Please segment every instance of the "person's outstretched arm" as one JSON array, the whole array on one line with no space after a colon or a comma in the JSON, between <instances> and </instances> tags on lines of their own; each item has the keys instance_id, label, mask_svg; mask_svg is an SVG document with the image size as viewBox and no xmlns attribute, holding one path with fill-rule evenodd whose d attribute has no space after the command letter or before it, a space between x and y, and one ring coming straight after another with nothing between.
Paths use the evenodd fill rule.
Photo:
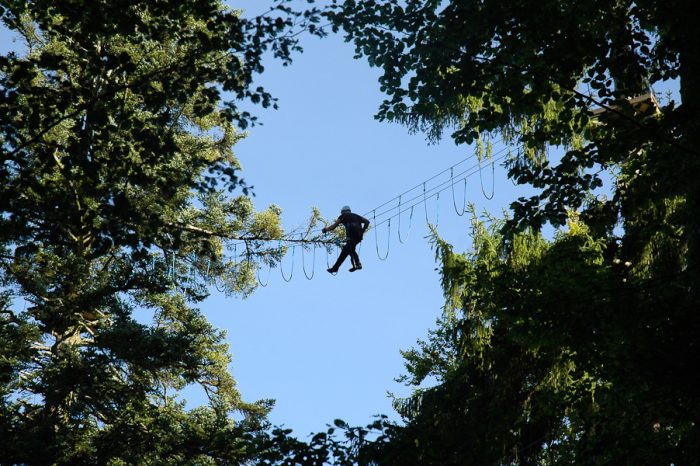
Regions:
<instances>
[{"instance_id":1,"label":"person's outstretched arm","mask_svg":"<svg viewBox=\"0 0 700 466\"><path fill-rule=\"evenodd\" d=\"M334 222L334 223L327 227L324 227L322 230L323 233L334 230L340 223L340 221L339 219Z\"/></svg>"}]
</instances>

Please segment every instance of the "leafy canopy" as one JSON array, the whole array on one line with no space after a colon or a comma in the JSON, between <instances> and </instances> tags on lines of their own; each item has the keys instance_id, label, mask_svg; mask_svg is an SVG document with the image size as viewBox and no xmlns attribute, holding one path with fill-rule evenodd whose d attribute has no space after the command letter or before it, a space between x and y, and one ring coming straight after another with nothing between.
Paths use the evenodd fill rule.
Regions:
<instances>
[{"instance_id":1,"label":"leafy canopy","mask_svg":"<svg viewBox=\"0 0 700 466\"><path fill-rule=\"evenodd\" d=\"M376 440L361 444L356 459L373 464L525 464L697 464L700 392L694 372L699 360L700 321L697 312L700 253L700 183L700 131L700 39L691 1L532 1L337 0L328 18L355 44L357 57L366 57L370 65L381 68L380 88L386 95L376 118L398 122L435 140L448 130L457 144L498 140L520 147L507 163L511 179L537 188L536 195L513 202L511 219L482 221L473 211L472 251L459 255L436 232L433 236L445 294L445 313L427 339L405 353L407 372L404 380L415 389L414 395L395 404L406 425L377 422ZM681 102L661 101L650 93L650 85L674 79L680 88ZM546 241L538 232L547 221L560 229L554 239ZM332 439L326 443L331 450L344 442Z\"/></svg>"},{"instance_id":2,"label":"leafy canopy","mask_svg":"<svg viewBox=\"0 0 700 466\"><path fill-rule=\"evenodd\" d=\"M255 272L260 264L275 264L285 252L263 240L282 236L279 207L255 212L231 146L241 137L235 126L244 128L256 120L238 106L244 100L268 106L276 102L263 88L253 86L254 75L263 71L262 57L267 51L288 63L298 46L293 29L317 22L317 11L295 12L282 0L261 17L246 19L216 0L152 1L68 1L2 1L0 14L3 24L22 39L22 50L0 57L0 344L0 463L101 464L185 463L189 464L242 463L260 455L270 402L243 403L228 368L231 361L223 333L213 328L195 306L205 298L213 281L230 293L246 295L256 287ZM208 397L209 405L188 411L178 392L189 384L198 384Z\"/></svg>"}]
</instances>

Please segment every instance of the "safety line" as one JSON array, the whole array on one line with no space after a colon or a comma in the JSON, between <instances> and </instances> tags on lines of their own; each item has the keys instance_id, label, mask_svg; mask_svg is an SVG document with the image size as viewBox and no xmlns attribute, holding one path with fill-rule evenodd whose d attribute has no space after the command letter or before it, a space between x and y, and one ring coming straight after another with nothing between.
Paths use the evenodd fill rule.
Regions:
<instances>
[{"instance_id":1,"label":"safety line","mask_svg":"<svg viewBox=\"0 0 700 466\"><path fill-rule=\"evenodd\" d=\"M429 194L433 191L447 185L456 178L458 182L462 180L461 176L472 171L475 167L480 167L480 162L472 166L456 175L454 175L454 169L476 157L474 153L422 182L374 208L363 215L366 217L373 213L379 218L397 209L397 205L377 213L379 209L395 201L422 186L427 188L427 183L450 171L451 178L425 190L426 199L432 198L435 194ZM182 225L177 225L185 229L244 242L249 241L281 241L287 243L314 244L336 244L338 240L326 240L321 238L322 229L316 229L308 232L319 235L308 239L301 238L297 239L286 236L281 238L249 237L242 236L238 237L231 235L219 235L214 232L208 231L200 228ZM422 192L406 201L401 201L411 203L424 194ZM510 149L506 146L498 150L494 156L502 153ZM496 170L493 166L491 170Z\"/></svg>"},{"instance_id":2,"label":"safety line","mask_svg":"<svg viewBox=\"0 0 700 466\"><path fill-rule=\"evenodd\" d=\"M268 263L268 273L267 280L263 285L263 283L260 277L260 267L257 267L256 273L257 275L258 282L262 287L266 287L269 283L271 273L272 263L270 263L272 262Z\"/></svg>"},{"instance_id":3,"label":"safety line","mask_svg":"<svg viewBox=\"0 0 700 466\"><path fill-rule=\"evenodd\" d=\"M457 208L455 193L454 188L455 183L451 183L451 187L452 195L453 205L455 212L458 216L463 216L466 210L466 203L467 181L464 177L464 185L462 206L461 213ZM450 172L450 178L452 182L454 175L452 169Z\"/></svg>"},{"instance_id":4,"label":"safety line","mask_svg":"<svg viewBox=\"0 0 700 466\"><path fill-rule=\"evenodd\" d=\"M397 235L401 244L405 242L410 234L415 207L423 202L426 221L429 222L427 210L427 200L436 197L436 225L439 220L439 202L440 194L447 189L452 189L453 205L458 215L462 215L467 207L463 207L461 214L456 207L456 198L454 192L454 185L464 181L463 206L466 206L466 194L467 178L484 169L480 160L475 164L456 174L454 168L471 159L470 157L417 185L423 187L422 192L406 201L402 197L416 188L408 190L393 199L398 201L397 205L380 212L375 208L371 213L375 239L375 249L379 260L386 260L390 254L391 236L391 219L398 216ZM249 241L279 241L277 251L282 252L284 243L292 243L292 262L289 276L285 275L283 262L280 258L280 272L285 283L292 281L295 269L296 247L302 247L302 267L305 277L310 281L315 275L316 251L319 244L324 244L326 251L326 263L330 269L330 256L329 249L333 246L339 247L339 239L328 240L317 237L308 238L312 230L295 238L288 235L278 239L250 236L219 235L215 232L196 226L181 224L172 224L185 230L244 242ZM178 260L177 253L165 258L165 274L175 281L178 276L177 264ZM267 279L263 281L261 272L264 267L253 263L250 257L246 261L256 268L255 275L260 286L265 287L269 285L273 261L268 259ZM209 260L203 277L208 285L213 285L220 292L226 292L225 280L209 277L211 269L211 260ZM189 264L184 281L186 283L197 274L196 255L191 257L182 257ZM380 252L378 242L378 227L387 224L387 241L385 253ZM495 170L495 163L505 158L511 151L504 147L491 157L492 172ZM401 215L409 211L409 226L405 238L401 235ZM306 245L313 246L312 268L311 273L307 270L305 255ZM429 188L426 183L447 172L451 173L449 179ZM237 262L237 246L244 243L233 243L229 245L233 248L234 267L240 267L243 262ZM154 270L157 258L153 257L151 266ZM495 186L495 178L492 174L492 194ZM390 214L386 219L380 217ZM386 206L388 202L381 205Z\"/></svg>"},{"instance_id":5,"label":"safety line","mask_svg":"<svg viewBox=\"0 0 700 466\"><path fill-rule=\"evenodd\" d=\"M441 175L451 170L475 157L475 153L467 157L427 179L413 187L409 189L394 197L380 205L375 207L373 210L378 210L383 207L398 199L398 197L403 196L418 188L420 188L422 184L425 184L437 178ZM503 142L501 138L496 144Z\"/></svg>"},{"instance_id":6,"label":"safety line","mask_svg":"<svg viewBox=\"0 0 700 466\"><path fill-rule=\"evenodd\" d=\"M423 202L421 199L411 205L410 205L399 212L373 225L375 228L385 223L398 215L407 211ZM460 182L464 179L475 174L478 170L468 170L457 175L457 179L456 182ZM451 185L447 184L449 185L443 187L438 191L426 196L426 200L436 196L441 192L450 189ZM505 159L507 155L502 155L493 159L495 163L496 162ZM386 213L390 211L386 211L382 213Z\"/></svg>"},{"instance_id":7,"label":"safety line","mask_svg":"<svg viewBox=\"0 0 700 466\"><path fill-rule=\"evenodd\" d=\"M422 182L389 201L382 204L365 215L371 215L375 239L375 250L379 259L383 261L387 259L390 253L391 235L391 219L398 216L399 220L398 236L401 243L405 242L411 229L414 210L418 204L423 203L425 216L428 222L427 207L427 201L435 196L437 202L436 209L436 225L439 220L439 203L440 193L451 188L453 195L453 205L459 216L463 215L466 209L466 194L467 178L486 168L482 166L481 160L456 174L454 169L475 157L472 155ZM293 279L296 245L303 248L306 243L314 246L312 271L310 275L306 269L304 251L302 251L302 266L305 277L310 280L315 276L315 252L318 244L338 246L338 240L326 240L316 237L306 239L285 237L276 240L281 244L287 242L296 243L292 248L292 267L288 278L284 273L282 261L280 261L280 269L283 280L288 283ZM495 163L504 159L510 153L508 147L504 147L491 156L492 174L492 193L490 198L483 192L488 199L492 198L495 190ZM454 193L454 185L464 181L463 206L461 214L457 209ZM384 254L380 252L378 242L378 227L387 224L387 239L386 250ZM405 239L401 235L401 215L409 211L409 230ZM272 264L268 263L268 279L263 282L260 271L262 267L256 267L256 273L260 286L264 287L268 285L270 279ZM450 173L449 179L429 188L427 183L448 172ZM423 188L422 192L405 201L403 196L415 190L418 186ZM376 210L398 200L397 205L380 212ZM240 241L253 240L269 241L273 239L240 237ZM330 254L326 247L326 264L330 269ZM381 218L389 214L387 218Z\"/></svg>"},{"instance_id":8,"label":"safety line","mask_svg":"<svg viewBox=\"0 0 700 466\"><path fill-rule=\"evenodd\" d=\"M296 246L292 246L292 262L291 271L288 279L284 274L283 265L283 255L280 259L280 270L282 277L285 282L289 282L292 280L294 272L295 255L296 247L298 246L294 245Z\"/></svg>"},{"instance_id":9,"label":"safety line","mask_svg":"<svg viewBox=\"0 0 700 466\"><path fill-rule=\"evenodd\" d=\"M471 176L481 169L481 164L477 163L454 176L453 179L449 179L426 190L426 199L435 195L435 193L428 195L432 191L439 190L441 192L450 187L452 182L459 182L463 180L463 175L468 174L467 176ZM496 153L493 157L494 163L505 158L504 153L507 153L507 148L503 148ZM414 205L419 204L422 200L423 194L421 192L407 201L409 203L421 198L421 201L415 203ZM397 209L396 207L392 207L377 214L378 218Z\"/></svg>"},{"instance_id":10,"label":"safety line","mask_svg":"<svg viewBox=\"0 0 700 466\"><path fill-rule=\"evenodd\" d=\"M482 193L487 200L492 200L494 195L495 187L495 168L493 160L491 160L492 176L492 188L490 196L485 193L483 182L483 172L481 168L481 160L479 160L479 173Z\"/></svg>"},{"instance_id":11,"label":"safety line","mask_svg":"<svg viewBox=\"0 0 700 466\"><path fill-rule=\"evenodd\" d=\"M373 229L374 231L375 241L375 247L378 258L383 261L387 259L389 254L390 243L391 229L390 218L387 223L388 227L387 246L386 250L386 254L382 257L379 251L378 242L378 235L376 225ZM373 219L376 224L376 220L373 216Z\"/></svg>"},{"instance_id":12,"label":"safety line","mask_svg":"<svg viewBox=\"0 0 700 466\"><path fill-rule=\"evenodd\" d=\"M409 226L405 238L402 238L401 233L401 215L398 215L398 221L397 232L398 238L401 244L403 244L407 241L411 231L413 214L415 209L412 206L409 216ZM399 203L398 208L400 212L401 209L401 196L399 196Z\"/></svg>"},{"instance_id":13,"label":"safety line","mask_svg":"<svg viewBox=\"0 0 700 466\"><path fill-rule=\"evenodd\" d=\"M309 280L313 279L313 278L315 274L316 252L317 247L314 244L313 248L312 267L311 275L308 274L306 270L305 261L305 254L304 252L305 250L303 246L302 247L301 255L302 259L302 266L303 272L306 278Z\"/></svg>"},{"instance_id":14,"label":"safety line","mask_svg":"<svg viewBox=\"0 0 700 466\"><path fill-rule=\"evenodd\" d=\"M450 172L450 169L454 170L457 166L479 157L476 157L476 153L473 154L433 176L427 179L397 196L367 212L365 216L369 215L373 211L378 211L380 208L385 206L398 199L399 196L403 196L422 187L431 181L446 173ZM376 216L380 216L395 209L397 207L393 207L385 210ZM510 148L508 146L504 146L495 153L500 154ZM423 194L419 194L408 201L409 203ZM463 173L479 165L472 165L470 168L462 172ZM428 193L437 187L432 187L434 188L427 189L426 193ZM443 185L449 181L438 184L438 187Z\"/></svg>"},{"instance_id":15,"label":"safety line","mask_svg":"<svg viewBox=\"0 0 700 466\"><path fill-rule=\"evenodd\" d=\"M214 286L216 290L220 293L224 293L226 292L226 288L227 287L223 286L223 280L222 283L222 288L220 288L217 280L214 280ZM267 284L263 285L261 286L267 286L265 285ZM259 283L259 280L258 281Z\"/></svg>"}]
</instances>

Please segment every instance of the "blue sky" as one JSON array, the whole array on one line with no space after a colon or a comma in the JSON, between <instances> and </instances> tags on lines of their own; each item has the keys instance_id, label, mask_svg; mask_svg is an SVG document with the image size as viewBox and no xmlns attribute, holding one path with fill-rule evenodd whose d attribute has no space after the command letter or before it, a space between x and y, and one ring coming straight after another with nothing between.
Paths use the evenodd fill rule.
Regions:
<instances>
[{"instance_id":1,"label":"blue sky","mask_svg":"<svg viewBox=\"0 0 700 466\"><path fill-rule=\"evenodd\" d=\"M406 396L410 391L393 380L404 372L400 349L407 349L426 334L440 314L443 301L433 252L429 246L423 205L417 205L409 226L409 211L402 216L402 237L407 243L400 244L393 219L387 260L381 261L377 256L374 232L369 231L359 250L364 270L348 274L349 259L336 277L324 271L336 258L318 249L314 266L311 253L305 256L307 273L315 272L312 281L304 277L299 249L282 263L287 279L294 270L291 282L284 282L279 269L272 269L267 287L261 287L247 299L227 297L213 289L211 297L200 306L214 326L226 330L233 359L231 369L245 400L276 399L276 406L269 417L273 424L289 427L300 437L322 430L337 417L357 426L371 422L375 414L386 414L396 419L387 392ZM315 205L328 220L337 216L342 205L350 205L356 213L365 213L471 155L471 149L456 146L448 139L438 145L428 145L423 134L409 135L405 127L377 122L373 117L382 99L377 82L378 73L363 61L353 60L353 47L334 34L324 40L306 36L302 40L305 52L296 56L292 67L270 60L258 81L279 99L279 111L251 107L263 124L250 129L248 137L235 147L246 181L255 188L255 205L260 210L273 203L281 206L286 230L304 225ZM469 219L455 215L450 190L441 193L439 205L433 197L428 202L428 216L438 224L439 233L462 249L468 246ZM485 200L477 176L469 178L467 200L496 214L514 197L513 188L500 167L496 167L494 200ZM0 54L22 46L0 27ZM198 389L184 391L189 407L206 402ZM266 3L252 0L241 3L252 15L264 10ZM387 226L377 230L381 257L386 253ZM490 195L492 179L490 169L484 173L484 186ZM463 194L461 183L456 189L458 204ZM450 179L446 173L432 184ZM267 282L267 270L260 277Z\"/></svg>"},{"instance_id":2,"label":"blue sky","mask_svg":"<svg viewBox=\"0 0 700 466\"><path fill-rule=\"evenodd\" d=\"M214 293L202 308L214 325L227 330L234 360L232 369L245 399L275 398L277 402L270 421L290 427L300 436L322 429L335 418L342 418L352 424L367 424L374 414L384 413L394 417L387 391L403 396L411 392L393 380L404 372L399 349L407 349L426 334L440 314L443 301L433 252L429 246L423 205L415 207L411 232L407 229L410 211L402 215L402 239L409 235L405 245L398 241L395 218L392 222L389 256L384 262L378 258L373 231L367 233L360 252L364 270L348 274L349 259L336 277L327 274L325 253L317 251L315 277L309 281L304 277L297 249L292 282L284 282L278 269L273 269L268 287L260 288L247 300L229 299ZM321 40L306 36L302 42L305 50L289 68L271 61L258 81L280 100L278 111L256 111L264 125L252 128L235 150L242 163L246 180L255 187L255 204L260 209L272 202L282 207L284 224L289 230L304 223L314 205L328 218L336 218L342 205L349 204L355 212L365 213L474 153L470 148L457 147L449 138L436 145L428 145L423 134L410 135L405 127L377 122L373 117L382 99L377 81L380 72L353 58L353 47L336 35ZM428 202L428 215L434 220L439 208L438 231L461 251L468 246L469 218L456 215L449 190L441 192L439 205L433 197ZM501 167L495 167L495 196L489 201L483 196L478 175L468 178L467 200L497 215L517 194ZM385 225L377 230L380 254L385 255L387 232ZM484 171L484 189L490 194L492 177L490 168ZM264 10L260 2L250 1L249 15ZM292 265L289 255L282 264L287 278ZM460 205L463 192L461 183L454 192ZM434 183L450 179L446 173Z\"/></svg>"},{"instance_id":3,"label":"blue sky","mask_svg":"<svg viewBox=\"0 0 700 466\"><path fill-rule=\"evenodd\" d=\"M433 251L429 248L423 205L414 209L412 230L408 232L409 213L402 216L402 238L409 234L406 244L400 244L393 219L387 260L381 261L377 256L374 233L370 231L360 249L364 270L350 275L348 260L336 277L324 271L335 259L317 250L313 280L303 277L300 249L283 260L285 275L294 274L289 284L283 280L279 269L273 269L267 287L260 287L249 299L228 298L214 290L200 308L217 328L226 329L233 359L232 370L245 400L276 399L276 406L269 417L273 424L288 426L300 437L323 429L337 417L356 425L370 423L373 415L383 413L395 418L387 392L406 396L410 390L393 380L404 372L400 349L408 349L426 334L440 314L443 302ZM262 209L273 202L283 209L284 226L289 230L304 224L315 205L328 220L336 217L342 205L350 205L357 213L365 213L471 155L473 149L455 146L449 138L436 145L428 145L423 134L409 134L405 127L377 122L373 117L382 99L377 82L379 72L370 68L365 61L353 60L353 47L334 35L324 39L303 37L304 54L298 55L290 68L270 60L258 82L279 99L280 110L253 109L264 125L251 128L247 138L234 147L247 182L254 186L256 208ZM494 182L494 199L484 197L478 175L468 178L467 201L497 216L524 191L506 179L503 168L497 165L493 179L490 169L483 171L485 190L489 195ZM431 220L439 211L438 232L460 251L469 248L469 217L456 215L450 189L427 202ZM263 11L267 3L252 0L236 3L253 14ZM202 403L204 398L195 389L186 392L190 407ZM387 231L385 227L378 230L380 254L386 253ZM0 30L0 53L12 46L5 31ZM312 272L312 255L306 254L307 272ZM462 184L456 186L457 202L461 202ZM447 180L448 174L435 181Z\"/></svg>"},{"instance_id":4,"label":"blue sky","mask_svg":"<svg viewBox=\"0 0 700 466\"><path fill-rule=\"evenodd\" d=\"M405 245L398 242L396 218L392 220L389 255L385 261L379 260L373 231L368 232L359 252L365 269L348 274L349 259L336 277L324 271L335 259L317 251L314 279L304 278L299 249L295 255L292 281L284 282L279 269L273 269L268 286L259 289L247 299L226 298L215 291L202 308L214 325L227 330L233 358L232 371L246 400L274 398L277 403L269 418L274 424L287 426L301 437L324 428L337 417L357 426L371 422L373 415L382 413L396 419L387 392L405 397L411 390L393 380L405 372L400 350L410 348L432 328L444 305L434 255L425 237L428 233L422 204L415 208L411 232L407 230L409 212L402 215L402 239L409 235ZM234 148L243 165L245 179L255 187L255 204L260 210L272 202L282 207L285 227L290 230L305 223L313 205L328 219L336 218L342 205L349 204L355 212L365 213L473 154L473 148L455 145L449 137L431 146L422 134L410 134L404 126L377 122L373 117L382 99L377 80L379 73L363 60L353 60L354 48L335 34L321 40L307 36L301 40L305 50L289 68L270 60L258 82L279 99L279 110L253 109L264 125L250 129L248 137ZM483 191L478 174L468 179L466 197L479 213L486 211L500 217L514 199L532 191L512 184L498 164L492 177L490 168L483 171ZM470 218L456 214L450 189L427 201L428 216L433 222L439 211L438 232L461 252L469 249ZM251 0L235 3L251 15L264 11L267 2ZM385 254L387 231L384 226L377 230L381 257ZM677 98L677 84L654 86L658 93L671 89ZM289 255L282 264L287 279L293 264ZM455 188L458 204L462 203L462 184ZM450 178L446 173L431 183L437 184ZM484 196L490 194L492 182L494 195L491 201Z\"/></svg>"}]
</instances>

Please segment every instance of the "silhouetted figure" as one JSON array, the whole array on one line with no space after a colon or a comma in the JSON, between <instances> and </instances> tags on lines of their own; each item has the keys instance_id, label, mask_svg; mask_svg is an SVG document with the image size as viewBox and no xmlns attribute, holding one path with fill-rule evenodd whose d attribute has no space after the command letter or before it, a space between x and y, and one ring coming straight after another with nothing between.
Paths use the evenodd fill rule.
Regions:
<instances>
[{"instance_id":1,"label":"silhouetted figure","mask_svg":"<svg viewBox=\"0 0 700 466\"><path fill-rule=\"evenodd\" d=\"M341 214L335 222L331 225L322 229L323 233L333 230L341 224L345 227L346 235L346 242L335 264L330 268L326 270L334 275L349 254L351 258L352 266L349 270L351 272L362 269L359 257L356 251L356 246L362 241L364 233L369 226L370 222L362 216L352 213L349 206L344 206L341 210Z\"/></svg>"}]
</instances>

